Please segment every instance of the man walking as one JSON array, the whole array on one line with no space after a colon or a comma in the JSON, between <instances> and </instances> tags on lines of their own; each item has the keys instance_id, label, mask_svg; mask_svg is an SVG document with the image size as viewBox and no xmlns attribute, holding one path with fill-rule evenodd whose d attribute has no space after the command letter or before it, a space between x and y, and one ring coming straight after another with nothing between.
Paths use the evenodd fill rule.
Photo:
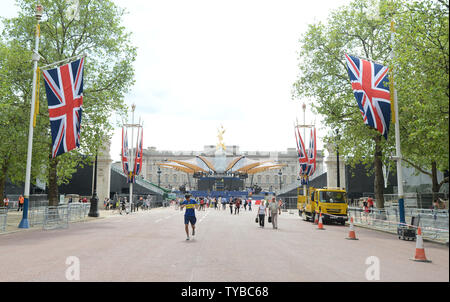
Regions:
<instances>
[{"instance_id":1,"label":"man walking","mask_svg":"<svg viewBox=\"0 0 450 302\"><path fill-rule=\"evenodd\" d=\"M23 211L24 198L21 194L19 197L19 200L18 211Z\"/></svg>"},{"instance_id":2,"label":"man walking","mask_svg":"<svg viewBox=\"0 0 450 302\"><path fill-rule=\"evenodd\" d=\"M9 201L8 197L5 196L3 201L4 205L4 208L5 206L7 210L9 207Z\"/></svg>"},{"instance_id":3,"label":"man walking","mask_svg":"<svg viewBox=\"0 0 450 302\"><path fill-rule=\"evenodd\" d=\"M279 208L279 207L277 204L275 197L273 197L271 202L269 204L269 209L271 217L272 225L273 225L273 229L277 229L278 227L277 223L277 219Z\"/></svg>"},{"instance_id":4,"label":"man walking","mask_svg":"<svg viewBox=\"0 0 450 302\"><path fill-rule=\"evenodd\" d=\"M281 210L283 203L281 199L279 199L278 203L279 215L281 215Z\"/></svg>"},{"instance_id":5,"label":"man walking","mask_svg":"<svg viewBox=\"0 0 450 302\"><path fill-rule=\"evenodd\" d=\"M234 204L232 199L230 199L229 203L230 213L233 214L233 204Z\"/></svg>"},{"instance_id":6,"label":"man walking","mask_svg":"<svg viewBox=\"0 0 450 302\"><path fill-rule=\"evenodd\" d=\"M190 240L189 233L189 223L191 224L192 230L192 236L195 236L195 222L196 224L195 208L198 208L198 203L193 199L191 199L191 195L187 193L185 196L185 200L180 204L181 208L181 209L185 207L186 207L186 209L184 217L185 231L187 236L186 240Z\"/></svg>"}]
</instances>

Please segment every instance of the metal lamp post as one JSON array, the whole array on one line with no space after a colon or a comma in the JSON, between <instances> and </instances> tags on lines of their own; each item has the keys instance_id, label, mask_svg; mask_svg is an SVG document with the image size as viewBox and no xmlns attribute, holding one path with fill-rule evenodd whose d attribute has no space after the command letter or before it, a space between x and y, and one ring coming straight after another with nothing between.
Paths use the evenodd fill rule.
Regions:
<instances>
[{"instance_id":1,"label":"metal lamp post","mask_svg":"<svg viewBox=\"0 0 450 302\"><path fill-rule=\"evenodd\" d=\"M33 131L33 124L35 109L36 94L36 90L38 83L36 83L37 73L37 67L40 57L38 53L39 49L40 33L40 22L43 12L43 7L39 3L36 7L36 12L35 16L37 21L36 29L35 42L35 49L32 58L34 67L33 70L32 98L31 102L30 119L29 125L28 146L27 154L26 171L24 193L24 197L23 216L18 228L29 228L28 216L29 198L30 189L31 167L32 153Z\"/></svg>"},{"instance_id":2,"label":"metal lamp post","mask_svg":"<svg viewBox=\"0 0 450 302\"><path fill-rule=\"evenodd\" d=\"M158 185L160 188L160 183L161 183L160 179L161 177L161 173L162 173L160 168L158 165L158 172L157 170L158 178Z\"/></svg>"},{"instance_id":3,"label":"metal lamp post","mask_svg":"<svg viewBox=\"0 0 450 302\"><path fill-rule=\"evenodd\" d=\"M90 210L88 214L89 217L99 217L98 206L98 198L96 188L97 190L97 151L96 153L94 167L94 177L93 194L91 199L90 200Z\"/></svg>"},{"instance_id":4,"label":"metal lamp post","mask_svg":"<svg viewBox=\"0 0 450 302\"><path fill-rule=\"evenodd\" d=\"M282 187L282 183L281 179L282 173L281 168L278 173L279 177L280 189L280 192Z\"/></svg>"},{"instance_id":5,"label":"metal lamp post","mask_svg":"<svg viewBox=\"0 0 450 302\"><path fill-rule=\"evenodd\" d=\"M340 171L339 154L339 147L338 145L340 137L338 128L337 130L336 128L336 136L337 140L335 146L336 150L337 162L337 187L340 188Z\"/></svg>"},{"instance_id":6,"label":"metal lamp post","mask_svg":"<svg viewBox=\"0 0 450 302\"><path fill-rule=\"evenodd\" d=\"M303 114L303 125L306 126L306 104L304 103L302 104ZM305 199L306 201L307 195L307 188L306 181L303 185L303 190ZM302 128L304 129L304 139L306 139L306 128Z\"/></svg>"},{"instance_id":7,"label":"metal lamp post","mask_svg":"<svg viewBox=\"0 0 450 302\"><path fill-rule=\"evenodd\" d=\"M133 181L131 181L129 189L130 197L129 199L130 203L130 210L133 203ZM135 172L134 169L134 163L133 159L135 160L133 157L133 152L131 152L130 157L131 155L130 166L132 171L130 177L132 180ZM134 114L135 109L136 105L133 103L131 107L132 107L132 124L134 124ZM133 146L134 138L134 125L133 125L132 129L132 133L131 146Z\"/></svg>"}]
</instances>

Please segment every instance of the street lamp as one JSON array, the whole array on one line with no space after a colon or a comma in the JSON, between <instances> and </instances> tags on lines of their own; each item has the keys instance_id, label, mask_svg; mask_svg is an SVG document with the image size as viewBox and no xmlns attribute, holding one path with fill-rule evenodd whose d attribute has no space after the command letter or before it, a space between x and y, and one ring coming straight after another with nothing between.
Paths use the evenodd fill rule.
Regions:
<instances>
[{"instance_id":1,"label":"street lamp","mask_svg":"<svg viewBox=\"0 0 450 302\"><path fill-rule=\"evenodd\" d=\"M279 177L280 189L281 191L282 185L281 179L282 173L281 168L278 173Z\"/></svg>"},{"instance_id":2,"label":"street lamp","mask_svg":"<svg viewBox=\"0 0 450 302\"><path fill-rule=\"evenodd\" d=\"M35 15L37 22L36 26L35 43L35 47L34 51L32 55L33 67L33 78L31 103L30 118L29 127L28 144L26 166L25 176L24 197L24 202L22 219L19 224L18 228L29 228L28 213L29 202L30 188L31 168L32 154L33 132L34 127L33 124L36 101L36 90L38 87L36 79L37 73L37 68L38 62L40 58L38 51L39 51L40 31L40 21L42 17L43 13L43 6L38 3L36 7Z\"/></svg>"},{"instance_id":3,"label":"street lamp","mask_svg":"<svg viewBox=\"0 0 450 302\"><path fill-rule=\"evenodd\" d=\"M336 136L337 140L335 144L336 149L337 163L337 186L339 189L340 185L340 172L339 155L339 145L338 147L340 137L338 128L337 130L336 128Z\"/></svg>"},{"instance_id":4,"label":"street lamp","mask_svg":"<svg viewBox=\"0 0 450 302\"><path fill-rule=\"evenodd\" d=\"M161 172L159 165L158 168L158 172L157 170L158 178L158 186L160 186L160 182Z\"/></svg>"},{"instance_id":5,"label":"street lamp","mask_svg":"<svg viewBox=\"0 0 450 302\"><path fill-rule=\"evenodd\" d=\"M97 186L97 154L98 152L96 151L95 161L94 168L94 185L92 198L90 199L90 203L91 203L89 212L88 216L91 217L99 217L98 206L98 199L96 190Z\"/></svg>"}]
</instances>

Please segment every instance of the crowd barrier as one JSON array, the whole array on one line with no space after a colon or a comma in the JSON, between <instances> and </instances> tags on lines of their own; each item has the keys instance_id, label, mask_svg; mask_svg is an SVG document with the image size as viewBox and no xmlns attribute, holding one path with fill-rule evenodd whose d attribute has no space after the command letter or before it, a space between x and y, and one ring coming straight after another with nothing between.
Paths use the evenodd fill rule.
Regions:
<instances>
[{"instance_id":1,"label":"crowd barrier","mask_svg":"<svg viewBox=\"0 0 450 302\"><path fill-rule=\"evenodd\" d=\"M45 213L43 227L44 230L59 228L68 228L69 220L69 213L68 206L64 205L65 206L51 206L45 207Z\"/></svg>"},{"instance_id":2,"label":"crowd barrier","mask_svg":"<svg viewBox=\"0 0 450 302\"><path fill-rule=\"evenodd\" d=\"M90 208L90 203L71 203L69 204L68 205L68 217L70 222L79 221L85 220L89 212Z\"/></svg>"},{"instance_id":3,"label":"crowd barrier","mask_svg":"<svg viewBox=\"0 0 450 302\"><path fill-rule=\"evenodd\" d=\"M7 219L8 209L4 207L0 207L0 232L4 232L6 231Z\"/></svg>"},{"instance_id":4,"label":"crowd barrier","mask_svg":"<svg viewBox=\"0 0 450 302\"><path fill-rule=\"evenodd\" d=\"M444 242L449 242L449 215L447 210L435 210L411 208L407 208L405 211L405 218L406 224L402 224L402 226L413 228L421 227L423 237ZM371 209L370 212L365 212L362 208L350 207L348 210L349 216L353 216L355 225L359 225L390 232L396 233L400 224L398 208L392 207L381 209Z\"/></svg>"},{"instance_id":5,"label":"crowd barrier","mask_svg":"<svg viewBox=\"0 0 450 302\"><path fill-rule=\"evenodd\" d=\"M33 207L29 209L28 216L29 223L30 227L33 227L39 225L43 225L44 223L46 210L47 206L36 206L38 207Z\"/></svg>"},{"instance_id":6,"label":"crowd barrier","mask_svg":"<svg viewBox=\"0 0 450 302\"><path fill-rule=\"evenodd\" d=\"M90 203L71 203L67 205L53 206L41 206L33 207L29 209L29 225L32 227L42 225L43 229L63 228L67 228L69 222L73 222L82 221L86 219L90 209Z\"/></svg>"}]
</instances>

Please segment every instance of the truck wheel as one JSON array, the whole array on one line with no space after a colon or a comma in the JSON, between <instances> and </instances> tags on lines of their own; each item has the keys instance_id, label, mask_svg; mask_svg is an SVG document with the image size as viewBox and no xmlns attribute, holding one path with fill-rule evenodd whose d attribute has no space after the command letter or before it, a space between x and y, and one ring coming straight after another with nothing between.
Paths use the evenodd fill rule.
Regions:
<instances>
[{"instance_id":1,"label":"truck wheel","mask_svg":"<svg viewBox=\"0 0 450 302\"><path fill-rule=\"evenodd\" d=\"M306 211L303 211L302 216L303 216L303 220L305 221L309 221L309 219L305 212Z\"/></svg>"},{"instance_id":2,"label":"truck wheel","mask_svg":"<svg viewBox=\"0 0 450 302\"><path fill-rule=\"evenodd\" d=\"M345 221L341 221L340 224L343 226L345 226Z\"/></svg>"}]
</instances>

